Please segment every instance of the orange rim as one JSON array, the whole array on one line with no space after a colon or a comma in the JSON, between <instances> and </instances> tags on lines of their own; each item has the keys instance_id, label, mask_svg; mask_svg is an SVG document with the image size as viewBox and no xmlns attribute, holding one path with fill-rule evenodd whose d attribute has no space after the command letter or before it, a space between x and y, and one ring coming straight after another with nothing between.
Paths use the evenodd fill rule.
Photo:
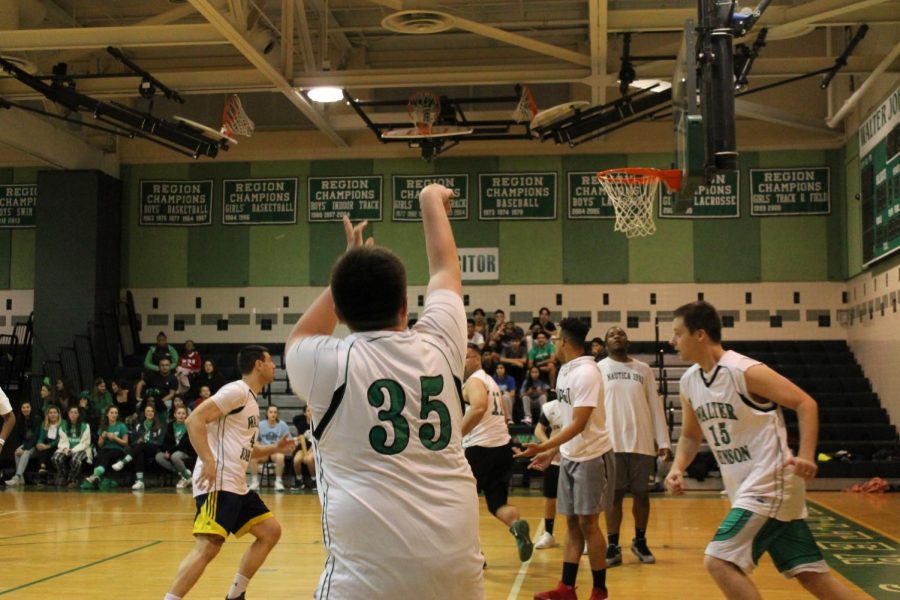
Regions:
<instances>
[{"instance_id":1,"label":"orange rim","mask_svg":"<svg viewBox=\"0 0 900 600\"><path fill-rule=\"evenodd\" d=\"M609 169L597 173L597 178L599 182L612 181L628 185L640 185L645 184L653 180L664 182L670 191L675 191L680 189L682 180L682 171L675 169L662 169L635 167Z\"/></svg>"}]
</instances>

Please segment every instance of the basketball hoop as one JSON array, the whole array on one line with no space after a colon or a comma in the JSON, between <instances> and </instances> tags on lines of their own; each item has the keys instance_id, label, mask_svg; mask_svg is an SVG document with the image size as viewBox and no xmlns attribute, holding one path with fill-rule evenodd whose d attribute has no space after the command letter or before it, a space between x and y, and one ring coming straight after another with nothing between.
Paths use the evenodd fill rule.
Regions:
<instances>
[{"instance_id":1,"label":"basketball hoop","mask_svg":"<svg viewBox=\"0 0 900 600\"><path fill-rule=\"evenodd\" d=\"M223 110L221 133L232 138L236 134L248 137L252 136L255 129L255 125L244 110L238 95L232 94L226 100Z\"/></svg>"},{"instance_id":2,"label":"basketball hoop","mask_svg":"<svg viewBox=\"0 0 900 600\"><path fill-rule=\"evenodd\" d=\"M597 173L597 179L601 183L615 210L616 218L614 230L624 232L627 238L641 237L653 234L657 230L653 218L653 202L658 192L660 182L664 182L670 192L676 192L681 186L682 174L681 170L662 170L650 168L621 168L607 170Z\"/></svg>"},{"instance_id":3,"label":"basketball hoop","mask_svg":"<svg viewBox=\"0 0 900 600\"><path fill-rule=\"evenodd\" d=\"M539 113L538 108L530 89L526 86L522 86L522 93L516 107L512 113L512 119L519 123L529 122Z\"/></svg>"},{"instance_id":4,"label":"basketball hoop","mask_svg":"<svg viewBox=\"0 0 900 600\"><path fill-rule=\"evenodd\" d=\"M412 94L409 98L407 108L410 118L421 135L430 135L432 131L432 127L437 120L441 109L441 102L439 97L432 92L424 91L420 91Z\"/></svg>"}]
</instances>

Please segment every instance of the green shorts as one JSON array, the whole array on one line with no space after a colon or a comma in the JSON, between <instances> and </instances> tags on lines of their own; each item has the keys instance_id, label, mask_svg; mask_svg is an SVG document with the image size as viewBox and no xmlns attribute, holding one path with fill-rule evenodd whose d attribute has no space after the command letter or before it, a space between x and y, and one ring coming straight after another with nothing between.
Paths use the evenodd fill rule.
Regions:
<instances>
[{"instance_id":1,"label":"green shorts","mask_svg":"<svg viewBox=\"0 0 900 600\"><path fill-rule=\"evenodd\" d=\"M733 508L720 525L713 539L707 547L705 554L734 564L747 574L752 572L763 553L768 552L779 572L790 578L802 572L828 572L828 567L805 520L781 521L740 508Z\"/></svg>"}]
</instances>

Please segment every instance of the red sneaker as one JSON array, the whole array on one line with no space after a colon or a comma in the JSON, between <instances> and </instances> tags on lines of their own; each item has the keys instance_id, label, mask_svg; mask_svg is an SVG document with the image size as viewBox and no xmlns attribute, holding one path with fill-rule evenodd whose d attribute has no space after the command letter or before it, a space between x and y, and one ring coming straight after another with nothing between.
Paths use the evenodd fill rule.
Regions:
<instances>
[{"instance_id":1,"label":"red sneaker","mask_svg":"<svg viewBox=\"0 0 900 600\"><path fill-rule=\"evenodd\" d=\"M607 600L608 596L608 591L600 588L594 587L590 596L588 600Z\"/></svg>"},{"instance_id":2,"label":"red sneaker","mask_svg":"<svg viewBox=\"0 0 900 600\"><path fill-rule=\"evenodd\" d=\"M557 587L551 590L543 592L539 592L534 595L534 600L577 600L577 597L574 586L568 586L561 582L559 582Z\"/></svg>"}]
</instances>

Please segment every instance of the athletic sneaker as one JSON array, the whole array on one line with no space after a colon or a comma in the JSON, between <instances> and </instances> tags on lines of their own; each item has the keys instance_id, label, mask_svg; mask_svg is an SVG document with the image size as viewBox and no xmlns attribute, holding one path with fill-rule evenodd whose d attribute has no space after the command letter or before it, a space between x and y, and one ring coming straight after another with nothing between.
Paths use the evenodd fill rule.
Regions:
<instances>
[{"instance_id":1,"label":"athletic sneaker","mask_svg":"<svg viewBox=\"0 0 900 600\"><path fill-rule=\"evenodd\" d=\"M637 556L641 563L651 564L656 562L653 554L649 549L645 538L634 538L631 547L632 552Z\"/></svg>"},{"instance_id":2,"label":"athletic sneaker","mask_svg":"<svg viewBox=\"0 0 900 600\"><path fill-rule=\"evenodd\" d=\"M142 480L138 480L132 485L131 489L136 491L143 490L145 487L144 483Z\"/></svg>"},{"instance_id":3,"label":"athletic sneaker","mask_svg":"<svg viewBox=\"0 0 900 600\"><path fill-rule=\"evenodd\" d=\"M181 478L175 487L178 489L182 489L191 487L192 485L192 479L190 478Z\"/></svg>"},{"instance_id":4,"label":"athletic sneaker","mask_svg":"<svg viewBox=\"0 0 900 600\"><path fill-rule=\"evenodd\" d=\"M125 464L122 460L118 461L112 465L112 469L117 472L122 470L124 468Z\"/></svg>"},{"instance_id":5,"label":"athletic sneaker","mask_svg":"<svg viewBox=\"0 0 900 600\"><path fill-rule=\"evenodd\" d=\"M606 558L607 566L610 567L621 564L622 560L621 546L617 544L609 544L607 548Z\"/></svg>"},{"instance_id":6,"label":"athletic sneaker","mask_svg":"<svg viewBox=\"0 0 900 600\"><path fill-rule=\"evenodd\" d=\"M534 600L577 600L577 596L575 590L575 586L568 586L561 582L559 582L557 588L543 592L534 593Z\"/></svg>"},{"instance_id":7,"label":"athletic sneaker","mask_svg":"<svg viewBox=\"0 0 900 600\"><path fill-rule=\"evenodd\" d=\"M607 600L608 596L608 591L604 589L594 587L588 600Z\"/></svg>"},{"instance_id":8,"label":"athletic sneaker","mask_svg":"<svg viewBox=\"0 0 900 600\"><path fill-rule=\"evenodd\" d=\"M544 531L538 539L534 545L534 548L539 549L543 549L550 548L554 547L558 545L553 535L546 531Z\"/></svg>"},{"instance_id":9,"label":"athletic sneaker","mask_svg":"<svg viewBox=\"0 0 900 600\"><path fill-rule=\"evenodd\" d=\"M249 485L249 490L252 491L257 492L259 489L259 482L257 479L253 479Z\"/></svg>"},{"instance_id":10,"label":"athletic sneaker","mask_svg":"<svg viewBox=\"0 0 900 600\"><path fill-rule=\"evenodd\" d=\"M533 545L530 536L530 529L527 521L520 519L513 522L510 531L514 536L517 544L520 561L525 562L531 559L533 552Z\"/></svg>"},{"instance_id":11,"label":"athletic sneaker","mask_svg":"<svg viewBox=\"0 0 900 600\"><path fill-rule=\"evenodd\" d=\"M245 593L246 592L242 592L239 596L232 600L246 600ZM229 600L228 596L226 596L226 600Z\"/></svg>"},{"instance_id":12,"label":"athletic sneaker","mask_svg":"<svg viewBox=\"0 0 900 600\"><path fill-rule=\"evenodd\" d=\"M5 481L5 485L12 487L24 485L24 479L22 475L15 474L11 479Z\"/></svg>"},{"instance_id":13,"label":"athletic sneaker","mask_svg":"<svg viewBox=\"0 0 900 600\"><path fill-rule=\"evenodd\" d=\"M274 485L274 489L276 492L285 490L285 486L281 480L276 480Z\"/></svg>"},{"instance_id":14,"label":"athletic sneaker","mask_svg":"<svg viewBox=\"0 0 900 600\"><path fill-rule=\"evenodd\" d=\"M586 541L585 542L583 550L582 555L587 555L589 554L588 545Z\"/></svg>"}]
</instances>

